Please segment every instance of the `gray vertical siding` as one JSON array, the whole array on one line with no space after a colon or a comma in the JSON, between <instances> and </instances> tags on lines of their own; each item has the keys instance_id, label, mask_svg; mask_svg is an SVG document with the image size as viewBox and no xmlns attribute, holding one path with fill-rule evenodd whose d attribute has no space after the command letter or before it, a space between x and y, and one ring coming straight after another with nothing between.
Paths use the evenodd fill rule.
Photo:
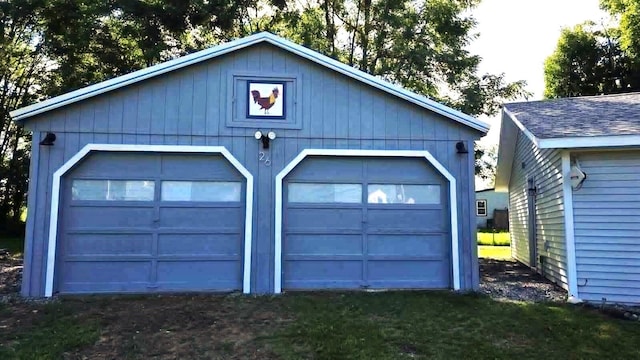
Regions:
<instances>
[{"instance_id":1,"label":"gray vertical siding","mask_svg":"<svg viewBox=\"0 0 640 360\"><path fill-rule=\"evenodd\" d=\"M566 257L562 179L562 164L560 151L556 149L540 149L523 133L519 130L509 187L509 212L512 254L514 258L526 265L530 265L529 253L529 222L527 197L528 179L533 176L537 189L536 210L537 251L539 259L538 271L551 280L566 289L567 285Z\"/></svg>"},{"instance_id":2,"label":"gray vertical siding","mask_svg":"<svg viewBox=\"0 0 640 360\"><path fill-rule=\"evenodd\" d=\"M28 296L43 296L52 173L87 143L176 145L223 145L254 175L256 182L253 220L252 279L252 292L269 293L273 288L273 263L274 183L276 174L305 148L384 149L429 150L457 179L461 269L463 289L478 288L478 273L475 242L473 154L456 154L455 143L462 139L470 149L480 133L465 126L360 83L272 46L263 44L255 46L154 78L32 118L26 124L34 133L35 139L44 131L53 131L59 136L54 147L41 147L31 166L31 173L40 175L31 184L37 200L28 211L32 229L26 240L32 264L23 281L23 295ZM253 138L256 128L231 128L225 124L231 100L230 77L235 71L269 74L302 74L302 93L298 95L296 106L302 106L302 128L298 130L275 129L278 136L266 153L273 163L268 167L259 161L260 143Z\"/></svg>"},{"instance_id":3,"label":"gray vertical siding","mask_svg":"<svg viewBox=\"0 0 640 360\"><path fill-rule=\"evenodd\" d=\"M640 151L606 151L597 153L574 153L572 157L588 176L580 189L573 191L576 257L579 298L588 301L600 302L605 298L607 302L622 303L640 303L640 243L639 239L640 227L640 176Z\"/></svg>"}]
</instances>

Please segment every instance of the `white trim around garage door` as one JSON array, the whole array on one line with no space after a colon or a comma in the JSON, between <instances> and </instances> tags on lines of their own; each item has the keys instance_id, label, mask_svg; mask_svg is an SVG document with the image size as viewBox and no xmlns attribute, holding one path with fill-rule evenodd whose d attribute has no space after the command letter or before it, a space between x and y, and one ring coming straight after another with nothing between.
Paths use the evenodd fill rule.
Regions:
<instances>
[{"instance_id":1,"label":"white trim around garage door","mask_svg":"<svg viewBox=\"0 0 640 360\"><path fill-rule=\"evenodd\" d=\"M361 157L405 157L424 158L440 172L449 182L449 190L452 251L453 289L460 290L460 265L458 237L458 218L456 184L456 180L454 176L427 151L379 150L312 149L305 149L295 158L281 171L277 175L275 181L275 243L274 292L277 294L282 292L282 236L283 214L283 181L286 176L307 157L312 156L329 156L338 157L342 156Z\"/></svg>"},{"instance_id":2,"label":"white trim around garage door","mask_svg":"<svg viewBox=\"0 0 640 360\"><path fill-rule=\"evenodd\" d=\"M163 145L132 145L110 144L87 144L53 174L53 180L48 245L45 292L45 297L51 297L53 293L53 288L57 240L61 177L90 153L94 151L113 152L190 153L204 153L219 154L225 157L246 179L245 227L244 252L243 293L250 293L251 254L252 238L252 224L254 180L250 172L223 146L185 146Z\"/></svg>"}]
</instances>

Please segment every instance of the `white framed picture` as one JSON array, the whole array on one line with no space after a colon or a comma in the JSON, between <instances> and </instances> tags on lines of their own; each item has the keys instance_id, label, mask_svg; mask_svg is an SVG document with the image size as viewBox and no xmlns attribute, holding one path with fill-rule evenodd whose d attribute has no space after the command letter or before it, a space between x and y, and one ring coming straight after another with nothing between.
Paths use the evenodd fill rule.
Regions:
<instances>
[{"instance_id":1,"label":"white framed picture","mask_svg":"<svg viewBox=\"0 0 640 360\"><path fill-rule=\"evenodd\" d=\"M285 110L286 88L284 82L272 81L259 81L247 80L247 86L248 90L247 95L247 118L278 119L285 119L286 115Z\"/></svg>"}]
</instances>

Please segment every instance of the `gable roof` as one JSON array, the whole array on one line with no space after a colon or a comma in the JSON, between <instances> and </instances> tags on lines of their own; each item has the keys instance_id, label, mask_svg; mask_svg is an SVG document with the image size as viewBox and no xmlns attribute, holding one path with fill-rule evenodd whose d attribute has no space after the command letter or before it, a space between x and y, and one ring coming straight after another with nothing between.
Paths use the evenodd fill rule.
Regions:
<instances>
[{"instance_id":1,"label":"gable roof","mask_svg":"<svg viewBox=\"0 0 640 360\"><path fill-rule=\"evenodd\" d=\"M569 149L606 148L632 146L640 146L640 92L622 94L567 98L506 104L503 106L495 185L496 191L504 191L508 190L513 160L516 149L516 143L519 131L540 149Z\"/></svg>"},{"instance_id":2,"label":"gable roof","mask_svg":"<svg viewBox=\"0 0 640 360\"><path fill-rule=\"evenodd\" d=\"M490 125L473 117L439 103L356 69L319 53L267 32L263 32L216 46L166 62L159 64L125 75L77 90L25 107L15 110L10 113L13 120L18 121L64 106L172 71L260 43L268 43L287 51L357 80L453 120L484 133L488 131Z\"/></svg>"}]
</instances>

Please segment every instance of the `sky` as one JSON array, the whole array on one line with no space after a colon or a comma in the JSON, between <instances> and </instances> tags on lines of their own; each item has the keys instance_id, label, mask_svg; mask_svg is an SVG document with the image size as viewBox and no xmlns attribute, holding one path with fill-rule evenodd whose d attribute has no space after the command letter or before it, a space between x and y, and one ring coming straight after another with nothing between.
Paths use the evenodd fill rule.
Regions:
<instances>
[{"instance_id":1,"label":"sky","mask_svg":"<svg viewBox=\"0 0 640 360\"><path fill-rule=\"evenodd\" d=\"M570 27L588 20L599 23L608 21L607 14L599 9L599 0L484 0L472 13L478 22L476 30L481 35L468 47L472 54L476 54L483 58L478 72L498 74L504 72L507 81L527 80L527 90L535 94L529 100L538 100L542 98L544 87L543 71L544 61L554 50L562 28ZM499 118L481 118L492 125L491 132L480 142L484 144L497 143L499 134L498 130Z\"/></svg>"}]
</instances>

